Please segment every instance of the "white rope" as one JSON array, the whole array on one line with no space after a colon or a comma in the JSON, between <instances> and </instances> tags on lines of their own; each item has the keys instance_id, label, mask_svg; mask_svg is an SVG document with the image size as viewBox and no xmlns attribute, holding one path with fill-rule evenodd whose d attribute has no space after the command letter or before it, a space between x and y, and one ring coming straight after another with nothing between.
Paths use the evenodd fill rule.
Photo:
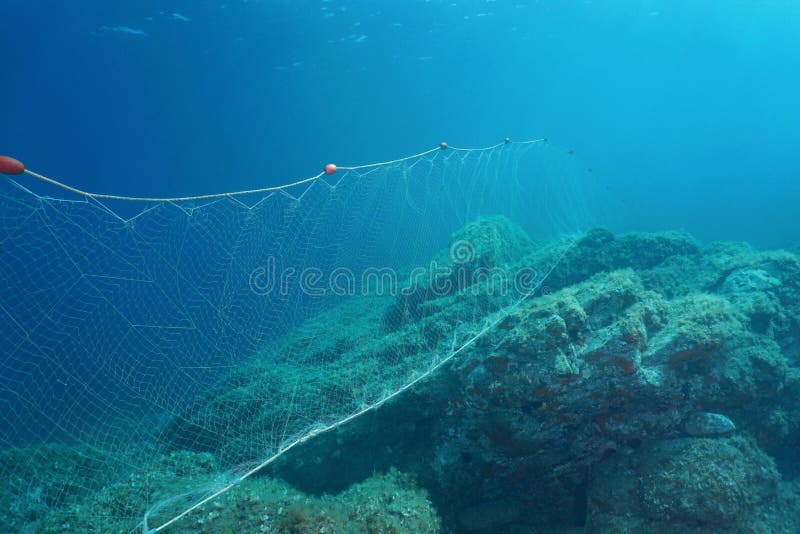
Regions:
<instances>
[{"instance_id":1,"label":"white rope","mask_svg":"<svg viewBox=\"0 0 800 534\"><path fill-rule=\"evenodd\" d=\"M273 192L287 189L315 181L327 174L323 171L316 175L289 183L276 186L230 192L179 197L139 197L109 194L103 194L87 192L54 179L32 171L25 168L24 173L35 178L70 192L87 198L126 201L159 203L164 202L179 202L205 200ZM512 142L508 139L498 144L482 148L458 148L446 146L433 148L423 152L394 160L357 166L339 167L336 170L354 171L394 164L423 157L441 150L453 150L470 152L492 150ZM547 139L536 139L527 141L513 142L514 144L529 144L543 142Z\"/></svg>"}]
</instances>

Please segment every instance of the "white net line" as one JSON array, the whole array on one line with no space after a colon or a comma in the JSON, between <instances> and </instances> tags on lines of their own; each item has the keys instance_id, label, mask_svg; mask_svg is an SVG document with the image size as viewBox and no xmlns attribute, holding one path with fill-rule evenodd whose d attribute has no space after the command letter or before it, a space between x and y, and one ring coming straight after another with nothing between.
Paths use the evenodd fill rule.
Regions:
<instances>
[{"instance_id":1,"label":"white net line","mask_svg":"<svg viewBox=\"0 0 800 534\"><path fill-rule=\"evenodd\" d=\"M431 259L454 263L440 252L451 244L453 233L481 217L502 215L544 240L580 230L585 221L577 173L557 151L538 140L524 143L503 143L483 149L434 149L393 161L347 168L276 188L173 199L147 199L91 194L45 179L85 198L79 202L36 196L20 187L0 189L4 292L0 300L4 346L0 398L4 406L2 443L36 456L35 446L57 444L73 451L95 451L97 465L123 472L154 472L169 450L211 452L222 467L235 473L213 485L186 480L178 498L146 493L137 516L115 518L128 525L140 522L148 501L161 500L146 516L158 532L235 486L293 447L372 410L415 384L474 343L516 303L536 292L565 249L563 245L541 266L533 286L492 301L488 310L470 293L439 295L451 308L430 312L440 301L423 292L381 294L372 286L333 292L332 275L338 268L347 281L363 282L365 273L374 273L376 282L387 268L400 284L416 266L431 274ZM134 218L122 219L100 202L105 199L156 202ZM43 484L36 476L6 464L4 474L29 485ZM61 494L97 491L106 482L87 475L80 489L61 487ZM265 195L250 207L233 197L255 193ZM466 237L482 239L482 229L508 228L491 222ZM312 292L324 277L328 293L322 297ZM308 288L301 284L303 275L320 278ZM198 199L206 202L198 207L181 204ZM291 272L286 281L275 277Z\"/></svg>"},{"instance_id":2,"label":"white net line","mask_svg":"<svg viewBox=\"0 0 800 534\"><path fill-rule=\"evenodd\" d=\"M176 203L203 200L211 200L277 192L294 188L298 186L311 183L337 171L355 171L387 166L417 159L427 156L439 150L448 150L467 152L476 152L492 150L502 145L511 143L510 138L501 143L483 148L465 148L449 147L445 142L438 147L420 153L389 161L355 166L334 167L334 171L330 173L323 171L313 176L279 185L253 189L228 192L176 197L140 197L88 192L43 175L28 169L22 170L25 174L49 184L86 198L135 202L161 203L168 202ZM516 141L515 144L530 144L546 142L546 138L523 141Z\"/></svg>"}]
</instances>

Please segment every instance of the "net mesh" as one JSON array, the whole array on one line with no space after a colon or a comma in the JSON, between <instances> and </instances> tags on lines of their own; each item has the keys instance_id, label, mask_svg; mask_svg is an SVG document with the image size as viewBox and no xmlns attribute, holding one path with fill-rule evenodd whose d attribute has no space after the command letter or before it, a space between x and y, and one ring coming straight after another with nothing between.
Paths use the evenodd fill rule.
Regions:
<instances>
[{"instance_id":1,"label":"net mesh","mask_svg":"<svg viewBox=\"0 0 800 534\"><path fill-rule=\"evenodd\" d=\"M535 296L572 242L569 236L586 227L588 212L582 197L585 175L567 155L543 142L505 143L480 150L434 150L397 161L323 174L293 187L245 195L151 203L135 218L121 218L100 198L57 199L41 196L7 179L0 184L0 338L0 424L4 459L0 464L7 486L0 499L10 529L54 524L89 525L99 531L179 529L185 514L243 482L279 455L392 399L473 345L521 300ZM86 505L87 499L118 481L137 488L104 509ZM207 454L214 467L201 473L175 467L181 450ZM532 242L553 249L538 260L504 256L514 245L529 251ZM168 483L153 474L169 472Z\"/></svg>"}]
</instances>

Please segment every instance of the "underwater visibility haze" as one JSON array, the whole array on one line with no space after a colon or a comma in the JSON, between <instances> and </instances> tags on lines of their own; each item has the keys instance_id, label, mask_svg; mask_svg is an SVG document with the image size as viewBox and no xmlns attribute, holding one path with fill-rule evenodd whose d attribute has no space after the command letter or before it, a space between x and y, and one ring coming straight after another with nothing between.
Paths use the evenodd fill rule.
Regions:
<instances>
[{"instance_id":1,"label":"underwater visibility haze","mask_svg":"<svg viewBox=\"0 0 800 534\"><path fill-rule=\"evenodd\" d=\"M796 142L800 111L800 5L792 1L526 0L263 0L71 2L3 1L0 161L0 507L0 523L7 532L199 532L344 533L799 532L800 524L800 157Z\"/></svg>"}]
</instances>

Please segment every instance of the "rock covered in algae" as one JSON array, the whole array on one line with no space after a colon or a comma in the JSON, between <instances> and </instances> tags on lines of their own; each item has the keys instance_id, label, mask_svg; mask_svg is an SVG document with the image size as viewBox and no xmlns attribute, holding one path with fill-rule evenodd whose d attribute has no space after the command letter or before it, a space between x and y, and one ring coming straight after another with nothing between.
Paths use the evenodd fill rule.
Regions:
<instances>
[{"instance_id":1,"label":"rock covered in algae","mask_svg":"<svg viewBox=\"0 0 800 534\"><path fill-rule=\"evenodd\" d=\"M550 273L536 292L513 307L514 298L486 291L485 280L474 283L478 291L434 292L424 285L410 295L357 297L311 319L227 377L164 430L165 454L177 456L172 463L240 462L262 456L264 429L284 420L289 398L297 411L311 412L321 398L336 399L343 413L351 413L430 367L431 355L451 351L503 311L499 321L436 373L384 406L285 454L274 466L278 474L306 493L335 493L348 504L333 505L267 479L254 479L200 510L183 528L213 532L236 524L298 532L335 528L407 532L438 530L434 504L446 530L476 532L520 532L588 527L595 531L643 531L800 532L800 459L800 260L791 252L758 252L743 244L701 244L681 233L615 235L606 230L593 230L578 242L535 243L507 221L484 219L453 235L453 241L475 242L467 268L498 266L511 270L533 265L539 273ZM166 476L144 493L129 481L116 482L83 500L84 517L141 513L141 503L176 493ZM391 465L415 474L429 496L409 484L371 478L374 471L389 472ZM698 426L700 433L736 426L734 436L695 437L691 418L702 413L725 416ZM212 481L219 468L211 465L192 472L197 486ZM390 517L358 515L369 508L390 510ZM154 473L174 473L168 462ZM453 258L447 246L439 258Z\"/></svg>"},{"instance_id":2,"label":"rock covered in algae","mask_svg":"<svg viewBox=\"0 0 800 534\"><path fill-rule=\"evenodd\" d=\"M196 533L243 532L267 532L277 534L311 534L344 532L355 534L411 533L432 534L440 532L440 521L425 492L417 486L412 476L391 470L384 474L377 474L336 495L309 496L281 482L263 478L251 481L236 490L203 506L175 528L176 532Z\"/></svg>"},{"instance_id":3,"label":"rock covered in algae","mask_svg":"<svg viewBox=\"0 0 800 534\"><path fill-rule=\"evenodd\" d=\"M649 443L625 454L620 454L604 462L593 471L588 494L588 518L586 532L612 532L792 532L800 526L800 517L795 516L793 521L782 514L775 515L770 505L779 502L781 478L772 460L751 441L741 437L719 439L681 438Z\"/></svg>"},{"instance_id":4,"label":"rock covered in algae","mask_svg":"<svg viewBox=\"0 0 800 534\"><path fill-rule=\"evenodd\" d=\"M0 460L4 465L13 466L13 471L0 488L0 523L8 532L34 532L38 524L54 510L66 509L77 506L88 496L113 481L106 469L106 460L93 450L81 450L61 445L49 445L24 448L15 448L0 452Z\"/></svg>"},{"instance_id":5,"label":"rock covered in algae","mask_svg":"<svg viewBox=\"0 0 800 534\"><path fill-rule=\"evenodd\" d=\"M683 439L693 413L721 414L702 425L688 427L693 433L723 435L734 427L748 443L735 458L742 472L763 465L764 452L771 454L780 472L789 478L800 476L796 448L800 435L800 267L797 256L784 252L759 252L740 244L715 243L703 245L683 234L632 234L620 237L598 229L565 252L557 247L522 253L516 261L552 264L545 256L562 257L545 283L551 291L538 293L510 310L501 322L442 371L367 419L308 445L303 454L352 473L359 473L363 457L370 457L370 465L391 464L417 473L448 524L484 532L523 528L583 525L589 513L587 494L593 472L620 455L645 447L643 455L657 454L659 443ZM760 524L779 533L799 515L792 483L759 496ZM431 296L413 315L414 322L398 332L411 337L442 320L442 316L463 317L471 296L448 297ZM303 486L320 488L305 461L288 459L280 465L283 474ZM723 475L707 481L707 493L724 492L727 479ZM488 503L500 503L505 513L480 513ZM327 484L345 484L341 477L327 470ZM692 463L674 463L676 470L691 469ZM680 483L676 483L675 503L679 501Z\"/></svg>"},{"instance_id":6,"label":"rock covered in algae","mask_svg":"<svg viewBox=\"0 0 800 534\"><path fill-rule=\"evenodd\" d=\"M346 532L356 534L402 533L435 533L440 531L440 521L424 490L418 487L413 476L391 469L386 473L376 474L338 494L310 496L283 482L263 477L251 480L205 504L171 526L168 531L177 533L266 532L277 534L309 534ZM214 457L207 453L198 454L182 451L165 456L144 476L133 474L85 496L68 506L46 510L34 520L28 516L22 532L40 533L77 532L127 533L144 515L146 505L165 498L173 497L188 486L200 490L220 487L224 483ZM167 508L151 515L148 527L156 527L196 500L188 499L184 508Z\"/></svg>"}]
</instances>

